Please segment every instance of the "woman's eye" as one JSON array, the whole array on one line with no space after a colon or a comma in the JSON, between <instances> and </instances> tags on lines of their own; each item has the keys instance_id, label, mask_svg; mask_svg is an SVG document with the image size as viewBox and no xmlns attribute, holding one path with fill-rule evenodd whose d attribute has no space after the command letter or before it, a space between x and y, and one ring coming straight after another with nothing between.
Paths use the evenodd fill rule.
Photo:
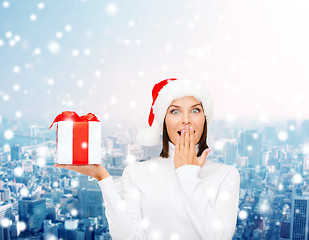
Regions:
<instances>
[{"instance_id":1,"label":"woman's eye","mask_svg":"<svg viewBox=\"0 0 309 240\"><path fill-rule=\"evenodd\" d=\"M176 109L175 109L171 111L172 114L176 114L180 111Z\"/></svg>"},{"instance_id":2,"label":"woman's eye","mask_svg":"<svg viewBox=\"0 0 309 240\"><path fill-rule=\"evenodd\" d=\"M196 109L191 110L195 113L201 112L200 111L200 110L196 108Z\"/></svg>"}]
</instances>

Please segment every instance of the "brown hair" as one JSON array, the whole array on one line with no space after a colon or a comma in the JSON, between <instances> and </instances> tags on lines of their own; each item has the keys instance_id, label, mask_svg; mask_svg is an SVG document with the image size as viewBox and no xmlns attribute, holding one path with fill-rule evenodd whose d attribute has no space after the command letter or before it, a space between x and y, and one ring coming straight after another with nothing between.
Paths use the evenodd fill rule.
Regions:
<instances>
[{"instance_id":1,"label":"brown hair","mask_svg":"<svg viewBox=\"0 0 309 240\"><path fill-rule=\"evenodd\" d=\"M164 118L163 129L163 136L162 138L163 142L163 146L162 150L160 154L160 157L164 158L168 158L169 156L169 142L170 140L168 135L166 125L165 120ZM206 142L207 138L207 121L205 116L205 118L203 130L203 132L201 137L198 143L198 150L197 157L200 157L202 154L204 150L208 148L208 146Z\"/></svg>"}]
</instances>

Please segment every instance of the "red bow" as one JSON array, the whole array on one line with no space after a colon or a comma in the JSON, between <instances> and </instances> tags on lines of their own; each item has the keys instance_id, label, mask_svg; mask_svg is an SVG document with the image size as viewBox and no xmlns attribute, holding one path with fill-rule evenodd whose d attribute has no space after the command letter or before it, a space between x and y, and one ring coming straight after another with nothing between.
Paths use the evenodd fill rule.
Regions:
<instances>
[{"instance_id":1,"label":"red bow","mask_svg":"<svg viewBox=\"0 0 309 240\"><path fill-rule=\"evenodd\" d=\"M82 122L95 121L99 121L95 115L91 113L85 114L87 115L79 116L75 112L69 111L64 111L55 118L53 122L49 128L50 129L53 125L55 122L64 121Z\"/></svg>"}]
</instances>

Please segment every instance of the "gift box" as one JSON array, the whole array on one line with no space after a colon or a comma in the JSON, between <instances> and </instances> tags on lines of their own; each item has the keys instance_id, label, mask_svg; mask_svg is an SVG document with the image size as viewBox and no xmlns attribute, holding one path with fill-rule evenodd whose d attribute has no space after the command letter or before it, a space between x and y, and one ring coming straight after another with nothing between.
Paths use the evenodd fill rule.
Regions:
<instances>
[{"instance_id":1,"label":"gift box","mask_svg":"<svg viewBox=\"0 0 309 240\"><path fill-rule=\"evenodd\" d=\"M82 116L78 116L75 112L66 111L56 117L49 129L52 127L55 122L58 122L57 127L57 139L56 143L57 147L57 163L62 164L101 164L101 123L94 114L90 113L86 115Z\"/></svg>"}]
</instances>

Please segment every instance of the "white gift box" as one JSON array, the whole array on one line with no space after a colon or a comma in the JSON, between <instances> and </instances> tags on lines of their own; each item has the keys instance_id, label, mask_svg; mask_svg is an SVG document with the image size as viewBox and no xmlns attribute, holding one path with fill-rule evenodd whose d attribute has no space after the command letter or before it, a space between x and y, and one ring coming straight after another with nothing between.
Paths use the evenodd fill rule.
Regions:
<instances>
[{"instance_id":1,"label":"white gift box","mask_svg":"<svg viewBox=\"0 0 309 240\"><path fill-rule=\"evenodd\" d=\"M93 121L83 122L63 121L59 121L57 127L57 163L62 164L101 164L101 122Z\"/></svg>"}]
</instances>

